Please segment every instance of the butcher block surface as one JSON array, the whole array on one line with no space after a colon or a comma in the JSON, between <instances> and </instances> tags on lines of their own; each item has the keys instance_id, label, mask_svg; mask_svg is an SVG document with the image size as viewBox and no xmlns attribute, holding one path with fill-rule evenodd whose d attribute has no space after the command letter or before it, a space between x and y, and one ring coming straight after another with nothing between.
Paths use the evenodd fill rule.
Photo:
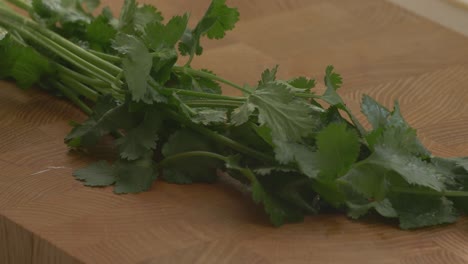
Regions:
<instances>
[{"instance_id":1,"label":"butcher block surface","mask_svg":"<svg viewBox=\"0 0 468 264\"><path fill-rule=\"evenodd\" d=\"M97 189L85 187L71 176L72 171L85 165L94 159L68 150L62 139L70 131L69 120L83 121L85 116L71 104L35 89L24 91L7 82L0 82L0 263L141 263L255 263L259 264L282 263L310 263L449 264L468 263L468 220L462 217L457 224L414 231L400 231L395 223L372 218L354 222L342 215L324 215L307 217L304 222L275 228L270 225L261 208L255 206L247 195L226 184L202 184L183 186L156 182L149 192L136 195L114 195L111 188ZM223 41L205 42L205 55L194 59L194 67L207 68L238 83L254 84L264 69L280 65L279 78L289 78L299 75L311 76L321 80L326 66L332 63L344 79L344 85L340 92L351 109L363 120L359 110L359 102L363 94L369 94L389 107L398 99L404 115L409 123L416 128L424 144L436 155L449 156L468 155L468 38L383 0L233 0L227 2L238 7L241 13L241 22ZM166 16L190 11L193 21L201 16L209 1L170 0L148 1L160 8ZM116 12L123 1L108 1ZM238 92L225 88L225 93L234 94ZM104 147L97 155L107 155Z\"/></svg>"}]
</instances>

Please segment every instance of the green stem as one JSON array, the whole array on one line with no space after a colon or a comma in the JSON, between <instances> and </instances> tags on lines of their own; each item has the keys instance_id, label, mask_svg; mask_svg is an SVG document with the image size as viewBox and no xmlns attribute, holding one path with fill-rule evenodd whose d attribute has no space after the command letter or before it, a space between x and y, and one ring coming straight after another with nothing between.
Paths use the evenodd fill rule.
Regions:
<instances>
[{"instance_id":1,"label":"green stem","mask_svg":"<svg viewBox=\"0 0 468 264\"><path fill-rule=\"evenodd\" d=\"M185 67L175 66L173 68L175 72L176 71L182 72L193 76L196 76L208 79L213 80L226 84L243 92L247 94L251 94L252 92L251 91L247 89L228 80L222 78L213 74L204 71L198 70L196 70L186 66Z\"/></svg>"},{"instance_id":2,"label":"green stem","mask_svg":"<svg viewBox=\"0 0 468 264\"><path fill-rule=\"evenodd\" d=\"M86 61L90 64L94 65L100 70L112 75L119 75L122 71L122 69L94 55L70 41L66 39L54 32L44 27L29 19L10 11L7 9L0 7L0 20L17 30L21 28L22 30L26 27L32 29L36 36L39 35L48 40L52 43L74 55L82 60ZM16 26L7 20L13 21L20 24ZM50 48L46 46L44 48Z\"/></svg>"},{"instance_id":3,"label":"green stem","mask_svg":"<svg viewBox=\"0 0 468 264\"><path fill-rule=\"evenodd\" d=\"M27 28L5 19L1 15L2 13L0 12L0 24L6 25L9 27L13 28L24 37L25 37L35 42L45 48L53 52L62 58L92 75L102 79L111 83L118 83L119 81L113 76L109 73L95 65L85 60L81 57L72 51L67 50L62 46L56 43L50 39L34 31L27 30ZM3 9L0 7L0 11Z\"/></svg>"},{"instance_id":4,"label":"green stem","mask_svg":"<svg viewBox=\"0 0 468 264\"><path fill-rule=\"evenodd\" d=\"M68 76L78 81L83 83L94 87L98 87L104 89L111 89L111 86L106 82L99 79L92 78L82 74L63 66L59 64L56 64L58 69L59 69L59 75L62 76Z\"/></svg>"},{"instance_id":5,"label":"green stem","mask_svg":"<svg viewBox=\"0 0 468 264\"><path fill-rule=\"evenodd\" d=\"M87 51L96 56L111 63L121 63L122 59L120 57L108 54L93 50L89 49Z\"/></svg>"},{"instance_id":6,"label":"green stem","mask_svg":"<svg viewBox=\"0 0 468 264\"><path fill-rule=\"evenodd\" d=\"M210 99L214 99L225 100L241 102L245 101L247 99L244 97L238 97L230 96L200 92L188 90L172 88L157 88L161 91L167 93L165 94L170 94L175 93L181 95L196 97Z\"/></svg>"},{"instance_id":7,"label":"green stem","mask_svg":"<svg viewBox=\"0 0 468 264\"><path fill-rule=\"evenodd\" d=\"M63 93L65 97L66 97L76 105L85 113L88 115L90 115L92 114L92 110L81 100L78 97L72 90L64 86L64 85L57 81L52 82L52 83L57 89Z\"/></svg>"},{"instance_id":8,"label":"green stem","mask_svg":"<svg viewBox=\"0 0 468 264\"><path fill-rule=\"evenodd\" d=\"M185 118L181 116L175 112L170 110L165 110L166 113L170 115L173 119L198 132L212 139L217 142L247 155L253 158L269 163L276 163L276 160L272 157L263 153L257 151L239 143L229 138L219 134L216 132L202 126L200 126L191 122Z\"/></svg>"},{"instance_id":9,"label":"green stem","mask_svg":"<svg viewBox=\"0 0 468 264\"><path fill-rule=\"evenodd\" d=\"M60 77L61 81L79 94L90 100L94 102L96 102L99 95L96 91L90 88L77 80L65 75Z\"/></svg>"},{"instance_id":10,"label":"green stem","mask_svg":"<svg viewBox=\"0 0 468 264\"><path fill-rule=\"evenodd\" d=\"M193 157L207 157L217 159L224 161L228 161L228 158L222 155L216 153L204 151L191 151L189 152L185 152L176 154L165 158L161 161L158 164L159 167L163 167L178 160Z\"/></svg>"},{"instance_id":11,"label":"green stem","mask_svg":"<svg viewBox=\"0 0 468 264\"><path fill-rule=\"evenodd\" d=\"M295 98L296 97L309 99L307 98L319 98L321 97L317 95L312 93L294 93Z\"/></svg>"},{"instance_id":12,"label":"green stem","mask_svg":"<svg viewBox=\"0 0 468 264\"><path fill-rule=\"evenodd\" d=\"M25 11L30 12L32 11L32 6L27 3L21 0L5 0L8 2Z\"/></svg>"},{"instance_id":13,"label":"green stem","mask_svg":"<svg viewBox=\"0 0 468 264\"><path fill-rule=\"evenodd\" d=\"M184 103L189 106L192 107L200 107L221 108L236 108L241 106L242 102L241 101L221 100L217 99L213 100L207 100L203 99L205 100L185 100Z\"/></svg>"},{"instance_id":14,"label":"green stem","mask_svg":"<svg viewBox=\"0 0 468 264\"><path fill-rule=\"evenodd\" d=\"M434 190L416 190L411 188L397 187L393 187L391 190L394 192L410 194L415 194L426 195L437 196L458 197L468 197L468 192L466 191L456 191L448 190L439 192Z\"/></svg>"}]
</instances>

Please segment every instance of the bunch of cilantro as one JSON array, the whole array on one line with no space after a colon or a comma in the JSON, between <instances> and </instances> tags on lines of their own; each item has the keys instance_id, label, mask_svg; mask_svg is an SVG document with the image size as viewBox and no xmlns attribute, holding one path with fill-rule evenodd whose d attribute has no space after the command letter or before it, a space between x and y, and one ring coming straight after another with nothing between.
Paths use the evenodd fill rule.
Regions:
<instances>
[{"instance_id":1,"label":"bunch of cilantro","mask_svg":"<svg viewBox=\"0 0 468 264\"><path fill-rule=\"evenodd\" d=\"M20 88L37 86L70 100L90 117L84 122L75 125L64 141L73 149L88 149L105 137L111 136L120 156L114 162L100 161L74 172L74 176L88 186L113 186L116 194L148 191L156 179L179 184L216 181L221 170L250 189L254 202L261 204L274 225L303 220L305 215L333 211L345 212L353 219L372 213L399 220L400 228L409 229L455 222L458 216L468 210L468 159L434 157L419 141L414 130L402 117L398 103L390 111L368 96L363 96L362 109L373 128L368 132L352 114L338 94L342 80L331 65L326 68L324 80L327 89L321 96L314 93L315 80L303 77L286 80L276 80L277 67L265 70L256 86L241 86L220 77L208 70L199 70L191 67L192 60L203 53L201 38L220 39L239 21L239 11L226 5L224 0L213 0L202 19L192 28L188 27L189 14L165 19L154 6L137 4L134 0L125 0L119 19L115 18L107 7L94 17L100 0L34 0L30 2L18 0L0 1L0 78L15 80ZM220 83L242 90L243 96L237 97L222 95ZM30 13L28 17L22 16L10 9L10 3ZM186 65L177 65L179 56L188 56Z\"/></svg>"}]
</instances>

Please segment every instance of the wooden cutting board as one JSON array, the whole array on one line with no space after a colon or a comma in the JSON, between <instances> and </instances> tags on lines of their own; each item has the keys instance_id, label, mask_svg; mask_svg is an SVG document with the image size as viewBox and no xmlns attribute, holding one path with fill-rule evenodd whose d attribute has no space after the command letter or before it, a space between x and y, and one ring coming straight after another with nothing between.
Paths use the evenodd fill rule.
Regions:
<instances>
[{"instance_id":1,"label":"wooden cutting board","mask_svg":"<svg viewBox=\"0 0 468 264\"><path fill-rule=\"evenodd\" d=\"M157 182L149 192L137 195L113 195L110 189L85 188L71 176L72 170L85 165L91 159L68 151L62 140L69 130L68 120L83 120L84 116L69 103L35 90L23 91L3 81L0 85L0 263L201 263L346 263L417 264L468 263L468 221L463 217L457 224L415 231L401 231L394 224L369 219L357 222L340 215L310 216L302 223L273 228L258 207L254 206L250 199L233 188L222 184L181 186ZM361 94L369 94L388 106L397 98L408 121L416 128L423 141L435 154L445 156L468 155L468 39L382 0L238 0L230 2L240 8L242 19L235 31L222 41L206 43L206 53L195 61L195 66L210 69L239 83L255 83L264 68L280 64L280 77L287 78L299 75L314 76L321 81L325 66L332 63L343 76L345 84L340 92L353 110L358 113ZM164 13L175 14L190 10L194 19L200 17L209 0L146 1L156 3ZM115 11L122 1L112 1Z\"/></svg>"}]
</instances>

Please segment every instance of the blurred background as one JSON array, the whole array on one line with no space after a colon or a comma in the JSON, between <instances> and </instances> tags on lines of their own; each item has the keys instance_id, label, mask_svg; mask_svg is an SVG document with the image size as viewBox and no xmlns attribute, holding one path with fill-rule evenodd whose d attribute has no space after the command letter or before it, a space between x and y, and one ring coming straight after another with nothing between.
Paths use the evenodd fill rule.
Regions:
<instances>
[{"instance_id":1,"label":"blurred background","mask_svg":"<svg viewBox=\"0 0 468 264\"><path fill-rule=\"evenodd\" d=\"M468 36L468 0L389 0L395 3L422 16L426 17L452 29Z\"/></svg>"}]
</instances>

